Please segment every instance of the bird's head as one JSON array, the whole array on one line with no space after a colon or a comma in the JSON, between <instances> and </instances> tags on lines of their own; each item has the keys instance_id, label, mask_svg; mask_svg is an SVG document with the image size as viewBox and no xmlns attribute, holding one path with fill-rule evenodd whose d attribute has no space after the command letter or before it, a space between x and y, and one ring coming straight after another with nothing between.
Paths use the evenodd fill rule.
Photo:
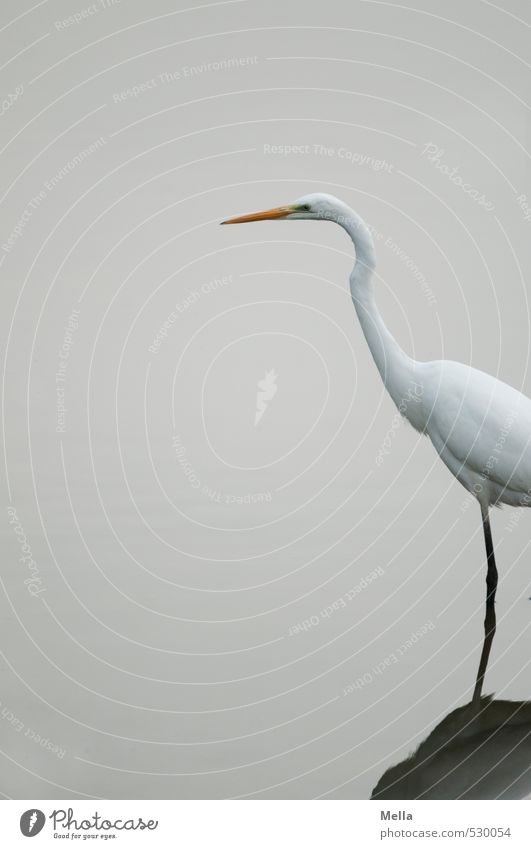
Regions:
<instances>
[{"instance_id":1,"label":"bird's head","mask_svg":"<svg viewBox=\"0 0 531 849\"><path fill-rule=\"evenodd\" d=\"M348 233L354 244L357 258L361 260L363 265L372 269L375 264L374 243L369 229L358 214L351 209L344 203L332 195L324 193L311 193L303 196L293 203L225 220L221 224L235 224L275 219L280 220L303 220L330 221L339 225Z\"/></svg>"},{"instance_id":2,"label":"bird's head","mask_svg":"<svg viewBox=\"0 0 531 849\"><path fill-rule=\"evenodd\" d=\"M313 220L331 220L342 225L341 216L350 212L344 204L332 195L321 193L306 194L293 203L250 214L245 215L223 221L222 224L233 224L275 219L296 220L306 219Z\"/></svg>"}]
</instances>

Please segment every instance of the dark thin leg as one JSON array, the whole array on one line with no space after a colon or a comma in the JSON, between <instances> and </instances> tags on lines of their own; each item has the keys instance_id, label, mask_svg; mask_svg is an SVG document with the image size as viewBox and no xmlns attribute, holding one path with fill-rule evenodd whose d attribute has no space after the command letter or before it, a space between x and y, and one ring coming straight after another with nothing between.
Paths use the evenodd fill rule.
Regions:
<instances>
[{"instance_id":1,"label":"dark thin leg","mask_svg":"<svg viewBox=\"0 0 531 849\"><path fill-rule=\"evenodd\" d=\"M482 518L487 558L487 575L486 612L484 624L484 642L472 701L480 700L482 688L492 644L496 630L495 598L498 581L498 575L495 560L488 510L482 511Z\"/></svg>"},{"instance_id":2,"label":"dark thin leg","mask_svg":"<svg viewBox=\"0 0 531 849\"><path fill-rule=\"evenodd\" d=\"M487 579L486 577L487 586L486 607L487 611L490 609L494 610L495 597L498 583L498 574L496 566L492 538L488 509L482 515L483 526L485 539L485 543L487 558Z\"/></svg>"}]
</instances>

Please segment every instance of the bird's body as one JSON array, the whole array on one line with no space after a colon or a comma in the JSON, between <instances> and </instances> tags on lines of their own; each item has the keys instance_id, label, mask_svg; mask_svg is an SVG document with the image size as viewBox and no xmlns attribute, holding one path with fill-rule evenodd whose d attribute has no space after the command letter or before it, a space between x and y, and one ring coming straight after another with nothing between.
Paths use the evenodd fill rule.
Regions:
<instances>
[{"instance_id":1,"label":"bird's body","mask_svg":"<svg viewBox=\"0 0 531 849\"><path fill-rule=\"evenodd\" d=\"M416 430L427 435L447 468L477 500L481 509L487 556L487 616L485 622L485 641L474 697L479 696L495 627L494 602L497 585L497 576L489 517L489 506L496 505L530 506L531 502L531 399L494 377L467 365L447 360L424 362L414 360L405 353L386 326L376 304L372 277L376 262L373 240L369 229L360 216L334 196L319 193L304 196L293 204L243 216L223 223L239 223L268 219L303 219L336 222L347 232L354 244L356 259L350 278L350 290L359 321L382 381L398 409Z\"/></svg>"},{"instance_id":2,"label":"bird's body","mask_svg":"<svg viewBox=\"0 0 531 849\"><path fill-rule=\"evenodd\" d=\"M517 390L496 378L465 364L448 360L421 362L410 358L400 347L385 325L375 301L372 279L375 262L372 238L366 225L351 210L347 216L343 210L343 225L353 240L356 250L356 262L350 278L350 287L355 307L368 344L385 386L399 410L415 429L427 435L446 466L467 490L476 497L485 513L490 505L499 504L526 506L531 503L531 400Z\"/></svg>"},{"instance_id":3,"label":"bird's body","mask_svg":"<svg viewBox=\"0 0 531 849\"><path fill-rule=\"evenodd\" d=\"M465 488L476 497L484 509L490 505L505 504L515 506L528 506L531 502L531 400L512 387L486 373L457 362L443 360L420 364L419 382L423 387L422 406L426 421L425 430L444 463Z\"/></svg>"}]
</instances>

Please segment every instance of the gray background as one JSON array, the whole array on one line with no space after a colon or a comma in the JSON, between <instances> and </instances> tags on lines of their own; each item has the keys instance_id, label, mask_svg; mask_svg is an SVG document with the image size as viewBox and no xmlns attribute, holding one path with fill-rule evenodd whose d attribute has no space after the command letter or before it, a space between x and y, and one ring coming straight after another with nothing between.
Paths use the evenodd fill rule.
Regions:
<instances>
[{"instance_id":1,"label":"gray background","mask_svg":"<svg viewBox=\"0 0 531 849\"><path fill-rule=\"evenodd\" d=\"M384 769L406 756L451 709L468 701L479 656L484 588L483 542L477 510L423 439L399 421L364 344L348 294L352 247L339 227L285 221L221 229L217 223L228 216L289 202L309 191L332 191L359 211L377 233L377 299L387 322L408 352L422 359L446 357L472 363L531 393L528 286L530 227L517 198L529 190L529 22L525 0L401 4L390 2L185 2L121 0L65 28L57 23L91 5L47 0L36 5L10 0L1 9L2 97L24 90L0 115L1 311L4 443L1 596L1 792L5 797L366 798ZM486 688L504 699L531 697L529 595L531 516L503 511L493 517L500 570L499 629ZM38 595L31 595L8 508L15 510L36 567ZM257 383L274 368L279 389L255 428ZM71 310L80 310L61 384L55 381ZM57 385L65 391L65 432L57 432ZM156 354L148 349L171 313L175 318ZM476 198L443 173L437 162L459 173ZM378 567L378 577L347 602L344 597ZM8 251L3 248L25 210L27 221ZM422 153L428 143L444 151L435 162ZM418 630L427 632L400 655L399 650ZM154 79L137 97L119 94ZM49 190L44 185L67 165L61 180ZM305 619L313 626L289 635Z\"/></svg>"}]
</instances>

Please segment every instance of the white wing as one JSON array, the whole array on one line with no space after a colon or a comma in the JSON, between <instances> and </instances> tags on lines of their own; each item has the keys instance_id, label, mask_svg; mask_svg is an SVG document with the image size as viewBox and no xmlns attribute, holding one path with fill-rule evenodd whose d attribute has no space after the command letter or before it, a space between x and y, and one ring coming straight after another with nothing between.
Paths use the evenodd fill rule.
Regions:
<instances>
[{"instance_id":1,"label":"white wing","mask_svg":"<svg viewBox=\"0 0 531 849\"><path fill-rule=\"evenodd\" d=\"M462 364L450 361L436 361L421 365L420 371L423 388L422 404L427 418L425 429L444 462L465 486L472 491L477 482L491 482L490 504L498 500L513 504L520 503L520 496L527 494L531 504L531 400L515 389L488 374Z\"/></svg>"}]
</instances>

